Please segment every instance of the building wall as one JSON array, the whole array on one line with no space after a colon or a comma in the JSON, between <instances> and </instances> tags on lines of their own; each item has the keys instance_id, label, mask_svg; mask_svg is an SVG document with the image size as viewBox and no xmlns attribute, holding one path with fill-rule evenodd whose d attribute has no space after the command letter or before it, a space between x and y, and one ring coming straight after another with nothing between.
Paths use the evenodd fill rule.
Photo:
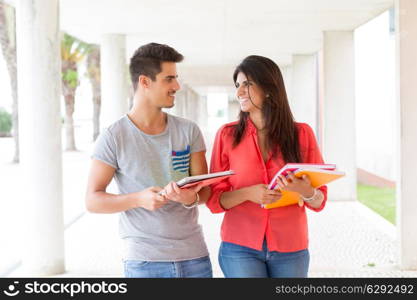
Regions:
<instances>
[{"instance_id":1,"label":"building wall","mask_svg":"<svg viewBox=\"0 0 417 300\"><path fill-rule=\"evenodd\" d=\"M395 70L395 40L389 29L389 13L388 11L355 31L356 83L357 150L357 157L358 167L387 179L394 180L395 176L394 159L395 142L394 137Z\"/></svg>"}]
</instances>

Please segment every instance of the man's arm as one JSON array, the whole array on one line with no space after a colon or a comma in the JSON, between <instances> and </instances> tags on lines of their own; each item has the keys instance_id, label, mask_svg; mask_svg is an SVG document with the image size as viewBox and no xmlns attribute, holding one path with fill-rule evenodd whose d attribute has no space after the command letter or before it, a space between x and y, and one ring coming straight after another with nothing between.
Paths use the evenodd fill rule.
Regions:
<instances>
[{"instance_id":1,"label":"man's arm","mask_svg":"<svg viewBox=\"0 0 417 300\"><path fill-rule=\"evenodd\" d=\"M96 213L114 213L128 210L133 208L142 207L149 210L155 210L164 205L168 201L157 193L162 189L158 187L151 187L139 192L119 195L107 193L106 189L112 179L115 172L115 169L109 165L99 160L93 159L91 165L87 187L86 198L85 198L87 210Z\"/></svg>"},{"instance_id":2,"label":"man's arm","mask_svg":"<svg viewBox=\"0 0 417 300\"><path fill-rule=\"evenodd\" d=\"M206 174L208 173L208 168L206 159L205 155L206 151L203 151L199 152L195 152L191 154L190 168L190 172L191 176ZM198 192L200 199L199 203L201 204L206 203L209 197L210 197L211 191L210 187L204 187Z\"/></svg>"},{"instance_id":3,"label":"man's arm","mask_svg":"<svg viewBox=\"0 0 417 300\"><path fill-rule=\"evenodd\" d=\"M190 175L192 176L206 174L208 173L208 168L205 156L205 151L200 151L202 152L197 152L191 153L190 162Z\"/></svg>"}]
</instances>

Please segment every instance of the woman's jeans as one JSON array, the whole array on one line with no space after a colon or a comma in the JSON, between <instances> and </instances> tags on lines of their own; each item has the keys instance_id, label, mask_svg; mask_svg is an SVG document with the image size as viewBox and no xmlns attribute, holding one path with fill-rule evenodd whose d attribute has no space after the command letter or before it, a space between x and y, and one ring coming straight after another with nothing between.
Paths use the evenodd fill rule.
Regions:
<instances>
[{"instance_id":1,"label":"woman's jeans","mask_svg":"<svg viewBox=\"0 0 417 300\"><path fill-rule=\"evenodd\" d=\"M308 249L294 252L286 252L268 251L264 240L262 252L257 250L235 244L222 241L219 252L219 264L226 278L235 278L242 277L247 278L251 277L274 278L307 277L309 264L309 254Z\"/></svg>"},{"instance_id":2,"label":"woman's jeans","mask_svg":"<svg viewBox=\"0 0 417 300\"><path fill-rule=\"evenodd\" d=\"M212 268L210 260L208 256L204 257L185 261L171 262L156 262L148 261L128 260L124 261L124 267L125 277L134 278L185 278L189 277L204 278L212 278Z\"/></svg>"}]
</instances>

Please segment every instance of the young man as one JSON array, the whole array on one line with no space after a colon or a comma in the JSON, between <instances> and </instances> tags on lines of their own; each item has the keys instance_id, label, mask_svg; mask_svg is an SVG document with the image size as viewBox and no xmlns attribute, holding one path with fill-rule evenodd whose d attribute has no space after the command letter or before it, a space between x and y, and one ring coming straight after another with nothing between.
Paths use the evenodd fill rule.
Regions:
<instances>
[{"instance_id":1,"label":"young man","mask_svg":"<svg viewBox=\"0 0 417 300\"><path fill-rule=\"evenodd\" d=\"M175 182L187 176L207 173L207 165L205 157L205 144L199 128L192 122L163 112L161 108L169 108L174 106L176 91L181 89L177 79L176 63L183 61L183 56L169 46L151 43L137 49L130 61L130 73L135 92L133 106L129 113L107 128L97 140L93 154L86 198L87 209L91 212L100 213L113 213L120 212L120 232L126 247L124 265L125 277L212 277L212 269L201 227L198 223L198 210L197 205L206 201L210 190L199 186L187 189L179 189ZM114 175L120 194L107 194L106 189Z\"/></svg>"}]
</instances>

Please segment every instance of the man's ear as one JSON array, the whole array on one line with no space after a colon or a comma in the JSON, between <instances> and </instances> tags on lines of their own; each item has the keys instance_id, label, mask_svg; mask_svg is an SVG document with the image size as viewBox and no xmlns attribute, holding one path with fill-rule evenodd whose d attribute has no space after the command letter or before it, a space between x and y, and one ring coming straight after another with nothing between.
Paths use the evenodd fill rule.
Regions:
<instances>
[{"instance_id":1,"label":"man's ear","mask_svg":"<svg viewBox=\"0 0 417 300\"><path fill-rule=\"evenodd\" d=\"M138 79L138 86L141 86L143 88L149 88L150 84L150 80L151 80L150 78L144 75L140 75Z\"/></svg>"}]
</instances>

